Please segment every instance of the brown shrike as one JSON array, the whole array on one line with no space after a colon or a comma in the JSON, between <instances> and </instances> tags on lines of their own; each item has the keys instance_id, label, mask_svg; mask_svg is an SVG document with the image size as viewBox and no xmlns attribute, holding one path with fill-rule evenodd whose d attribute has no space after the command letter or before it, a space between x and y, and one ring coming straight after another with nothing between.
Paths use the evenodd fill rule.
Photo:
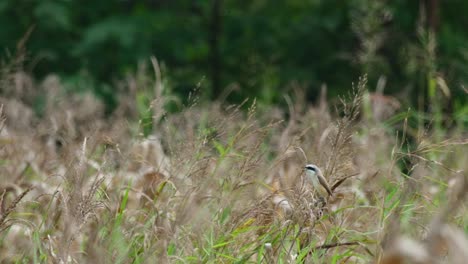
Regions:
<instances>
[{"instance_id":1,"label":"brown shrike","mask_svg":"<svg viewBox=\"0 0 468 264\"><path fill-rule=\"evenodd\" d=\"M312 164L305 165L305 169L306 179L312 183L312 185L317 192L322 193L324 188L330 196L332 196L332 192L326 180L321 171L316 165Z\"/></svg>"}]
</instances>

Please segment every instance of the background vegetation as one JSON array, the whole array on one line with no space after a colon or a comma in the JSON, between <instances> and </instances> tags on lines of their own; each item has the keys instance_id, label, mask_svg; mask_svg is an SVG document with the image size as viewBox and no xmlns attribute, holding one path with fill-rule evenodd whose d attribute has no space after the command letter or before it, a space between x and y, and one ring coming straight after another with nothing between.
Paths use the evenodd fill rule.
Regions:
<instances>
[{"instance_id":1,"label":"background vegetation","mask_svg":"<svg viewBox=\"0 0 468 264\"><path fill-rule=\"evenodd\" d=\"M18 42L23 39L27 53L25 70L40 79L51 73L59 74L64 79L67 89L79 91L92 90L112 108L116 106L117 94L116 82L135 72L140 64L153 55L161 62L164 75L173 92L183 98L196 87L201 87L203 99L221 98L226 90L233 90L226 98L232 102L240 102L247 97L256 97L262 103L284 102L281 94L291 89L291 85L298 84L307 87L309 99L317 99L322 84L326 84L332 97L341 94L348 89L350 80L366 73L372 87L382 75L389 81L384 92L395 94L416 106L420 96L426 99L430 98L431 83L439 77L443 78L450 89L450 97L444 98L442 106L451 112L455 106L466 102L463 90L468 80L468 32L468 21L459 11L468 9L468 4L462 0L445 1L443 5L437 0L401 1L338 0L324 1L238 1L222 0L200 1L192 0L176 1L154 0L97 1L24 1L4 0L0 5L0 44L3 59L8 62L8 55L17 52Z\"/></svg>"},{"instance_id":2,"label":"background vegetation","mask_svg":"<svg viewBox=\"0 0 468 264\"><path fill-rule=\"evenodd\" d=\"M349 263L465 263L468 258L468 180L466 156L468 143L467 66L467 22L462 13L468 5L463 1L393 1L239 1L0 1L0 43L3 48L0 77L0 263ZM318 164L331 186L333 197L320 197L304 178L303 166L308 163Z\"/></svg>"}]
</instances>

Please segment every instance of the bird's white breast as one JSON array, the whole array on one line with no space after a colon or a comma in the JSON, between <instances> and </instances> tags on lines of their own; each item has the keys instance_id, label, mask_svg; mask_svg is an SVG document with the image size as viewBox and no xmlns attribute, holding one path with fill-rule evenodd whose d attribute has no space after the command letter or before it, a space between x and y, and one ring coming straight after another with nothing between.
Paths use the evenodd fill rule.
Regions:
<instances>
[{"instance_id":1,"label":"bird's white breast","mask_svg":"<svg viewBox=\"0 0 468 264\"><path fill-rule=\"evenodd\" d=\"M306 173L308 178L311 182L313 186L316 190L319 190L320 188L320 184L318 178L315 173L307 171L307 173Z\"/></svg>"}]
</instances>

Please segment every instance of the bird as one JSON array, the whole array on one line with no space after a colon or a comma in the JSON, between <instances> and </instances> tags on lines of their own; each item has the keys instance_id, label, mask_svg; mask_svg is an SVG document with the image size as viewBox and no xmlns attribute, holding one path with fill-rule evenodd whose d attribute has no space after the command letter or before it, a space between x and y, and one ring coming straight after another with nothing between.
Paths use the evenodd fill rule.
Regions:
<instances>
[{"instance_id":1,"label":"bird","mask_svg":"<svg viewBox=\"0 0 468 264\"><path fill-rule=\"evenodd\" d=\"M319 167L313 164L306 164L305 169L306 179L311 182L311 183L315 190L319 192L319 194L325 189L327 193L331 196L333 195L328 183L322 173L322 172ZM320 187L322 185L323 189Z\"/></svg>"}]
</instances>

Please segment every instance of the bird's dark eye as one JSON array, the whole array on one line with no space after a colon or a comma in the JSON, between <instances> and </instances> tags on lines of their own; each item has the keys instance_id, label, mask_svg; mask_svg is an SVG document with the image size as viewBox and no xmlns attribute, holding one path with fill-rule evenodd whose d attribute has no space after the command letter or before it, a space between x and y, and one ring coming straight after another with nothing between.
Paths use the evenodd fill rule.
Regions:
<instances>
[{"instance_id":1,"label":"bird's dark eye","mask_svg":"<svg viewBox=\"0 0 468 264\"><path fill-rule=\"evenodd\" d=\"M306 169L311 170L315 172L316 170L316 168L311 166L306 166Z\"/></svg>"}]
</instances>

